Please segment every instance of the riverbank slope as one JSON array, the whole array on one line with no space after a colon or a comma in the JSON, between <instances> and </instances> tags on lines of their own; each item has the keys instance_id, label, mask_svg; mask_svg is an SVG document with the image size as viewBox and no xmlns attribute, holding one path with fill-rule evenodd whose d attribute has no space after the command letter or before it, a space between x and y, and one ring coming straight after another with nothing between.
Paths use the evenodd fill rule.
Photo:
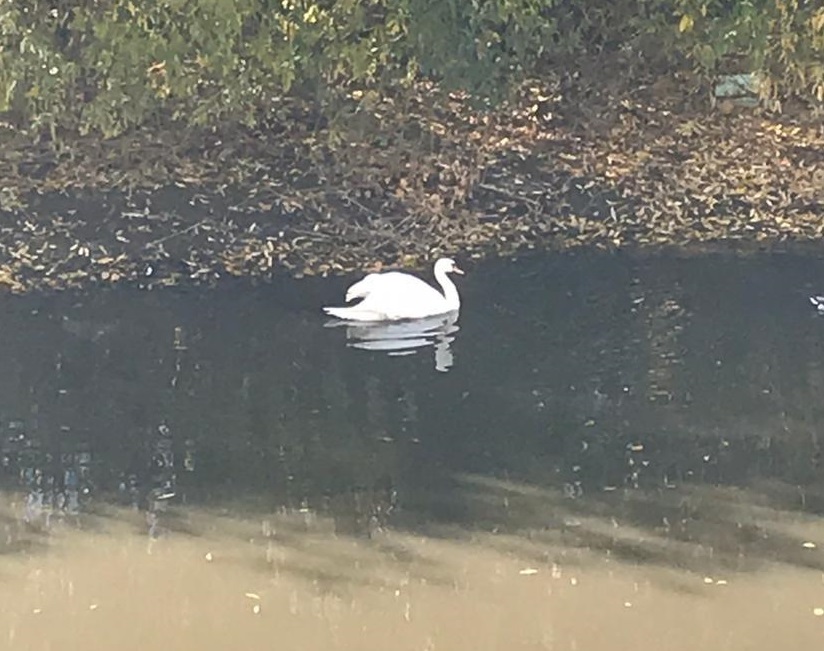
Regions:
<instances>
[{"instance_id":1,"label":"riverbank slope","mask_svg":"<svg viewBox=\"0 0 824 651\"><path fill-rule=\"evenodd\" d=\"M226 276L330 274L395 265L422 266L439 253L475 258L534 249L674 247L777 245L790 241L818 241L824 232L824 126L803 110L777 115L727 104L712 107L689 80L675 75L628 82L560 72L524 85L512 100L491 110L458 93L445 98L426 84L404 94L369 97L356 93L335 121L296 101L283 101L263 127L254 130L232 125L208 131L166 122L104 142L89 136L60 146L27 143L7 126L0 130L0 178L4 179L0 220L0 282L14 292L128 281L148 286L211 281Z\"/></svg>"}]
</instances>

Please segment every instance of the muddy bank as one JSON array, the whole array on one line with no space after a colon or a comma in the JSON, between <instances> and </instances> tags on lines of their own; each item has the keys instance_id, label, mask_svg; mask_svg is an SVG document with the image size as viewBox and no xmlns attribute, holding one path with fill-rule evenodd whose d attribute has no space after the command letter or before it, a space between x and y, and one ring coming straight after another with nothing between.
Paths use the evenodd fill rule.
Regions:
<instances>
[{"instance_id":1,"label":"muddy bank","mask_svg":"<svg viewBox=\"0 0 824 651\"><path fill-rule=\"evenodd\" d=\"M454 95L444 101L427 86L401 96L355 97L335 122L294 101L284 102L264 128L205 131L168 124L103 143L87 137L59 146L29 144L6 128L1 130L0 176L4 180L0 221L0 282L14 292L124 282L150 285L216 281L220 277L325 274L389 265L420 266L440 251L471 259L532 249L675 247L686 251L713 246L751 247L818 241L824 231L824 126L802 112L777 116L755 110L713 110L677 78L659 78L613 87L563 75L551 76L524 86L517 98L493 111L479 109L472 98Z\"/></svg>"}]
</instances>

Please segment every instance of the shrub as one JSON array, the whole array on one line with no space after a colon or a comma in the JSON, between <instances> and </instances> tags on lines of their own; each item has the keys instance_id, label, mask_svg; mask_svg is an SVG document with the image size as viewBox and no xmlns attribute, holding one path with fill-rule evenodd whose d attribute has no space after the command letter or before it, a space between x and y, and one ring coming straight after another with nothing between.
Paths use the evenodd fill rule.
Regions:
<instances>
[{"instance_id":1,"label":"shrub","mask_svg":"<svg viewBox=\"0 0 824 651\"><path fill-rule=\"evenodd\" d=\"M203 126L229 120L253 124L282 96L299 93L325 103L355 87L382 89L426 77L446 88L464 87L485 98L501 94L510 83L539 71L544 64L565 61L574 66L574 57L629 47L652 58L678 62L685 54L702 73L713 74L733 55L751 69L764 71L765 93L775 99L790 93L824 100L824 7L800 0L143 0L33 0L0 3L0 110L26 132L95 131L109 137L164 114Z\"/></svg>"}]
</instances>

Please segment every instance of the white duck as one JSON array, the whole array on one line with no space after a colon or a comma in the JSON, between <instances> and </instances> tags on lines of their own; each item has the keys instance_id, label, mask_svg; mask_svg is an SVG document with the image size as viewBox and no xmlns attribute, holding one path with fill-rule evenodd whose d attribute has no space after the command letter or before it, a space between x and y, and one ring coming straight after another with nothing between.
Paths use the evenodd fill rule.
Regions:
<instances>
[{"instance_id":1,"label":"white duck","mask_svg":"<svg viewBox=\"0 0 824 651\"><path fill-rule=\"evenodd\" d=\"M820 314L824 314L824 295L818 295L809 297L810 302L816 309Z\"/></svg>"},{"instance_id":2,"label":"white duck","mask_svg":"<svg viewBox=\"0 0 824 651\"><path fill-rule=\"evenodd\" d=\"M352 321L393 321L407 319L418 319L447 313L459 310L460 300L457 289L448 274L452 273L463 274L451 258L440 258L434 265L435 278L442 289L443 294L422 280L407 273L394 271L370 274L347 289L346 296L347 303L359 297L363 299L359 304L349 307L323 307L326 313L337 318Z\"/></svg>"}]
</instances>

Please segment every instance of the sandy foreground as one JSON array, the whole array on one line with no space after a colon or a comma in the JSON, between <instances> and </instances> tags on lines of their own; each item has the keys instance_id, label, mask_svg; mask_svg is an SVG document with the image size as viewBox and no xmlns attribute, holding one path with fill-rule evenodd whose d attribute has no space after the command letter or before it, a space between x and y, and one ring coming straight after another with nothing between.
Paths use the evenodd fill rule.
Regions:
<instances>
[{"instance_id":1,"label":"sandy foreground","mask_svg":"<svg viewBox=\"0 0 824 651\"><path fill-rule=\"evenodd\" d=\"M24 531L0 558L0 648L13 650L210 649L242 648L451 650L532 649L611 651L647 649L665 650L724 649L773 650L777 648L816 649L824 639L824 574L799 564L764 563L745 572L717 570L706 575L663 564L627 563L603 552L538 543L516 535L423 536L387 531L371 539L342 537L322 525L296 526L296 519L241 519L192 510L184 530L169 532L157 539L148 538L137 513L112 513L77 526L59 525L49 533L25 531L7 520L7 531ZM824 539L824 529L811 523L804 533ZM817 558L821 552L811 541L805 550Z\"/></svg>"}]
</instances>

